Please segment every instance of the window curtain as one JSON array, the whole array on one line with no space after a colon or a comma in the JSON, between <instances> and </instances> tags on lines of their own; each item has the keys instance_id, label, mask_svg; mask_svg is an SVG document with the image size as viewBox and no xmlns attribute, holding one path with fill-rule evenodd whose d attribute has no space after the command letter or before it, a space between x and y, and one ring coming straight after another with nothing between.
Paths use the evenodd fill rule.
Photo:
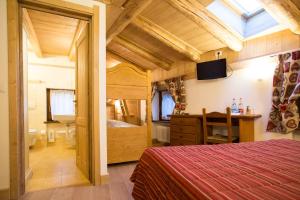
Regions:
<instances>
[{"instance_id":1,"label":"window curtain","mask_svg":"<svg viewBox=\"0 0 300 200\"><path fill-rule=\"evenodd\" d=\"M273 81L272 106L270 113L268 125L266 130L272 132L289 133L298 128L299 120L299 113L297 103L299 99L300 93L300 51L296 51L280 55L279 56L279 63L275 70Z\"/></svg>"},{"instance_id":2,"label":"window curtain","mask_svg":"<svg viewBox=\"0 0 300 200\"><path fill-rule=\"evenodd\" d=\"M74 91L68 90L51 90L50 93L50 100L51 112L52 120L54 115L75 115L74 96Z\"/></svg>"},{"instance_id":3,"label":"window curtain","mask_svg":"<svg viewBox=\"0 0 300 200\"><path fill-rule=\"evenodd\" d=\"M164 119L168 119L166 120L170 119L169 115L173 113L175 106L175 105L172 95L168 92L164 91L163 93L162 91L162 118Z\"/></svg>"},{"instance_id":4,"label":"window curtain","mask_svg":"<svg viewBox=\"0 0 300 200\"><path fill-rule=\"evenodd\" d=\"M157 82L153 82L155 83L152 83L152 97L151 99L152 101L158 89L158 85Z\"/></svg>"},{"instance_id":5,"label":"window curtain","mask_svg":"<svg viewBox=\"0 0 300 200\"><path fill-rule=\"evenodd\" d=\"M173 99L175 103L175 107L173 113L174 114L183 114L186 108L186 96L185 91L184 82L182 79L182 77L176 77L178 78L168 79L170 80L165 80L166 87L172 96Z\"/></svg>"}]
</instances>

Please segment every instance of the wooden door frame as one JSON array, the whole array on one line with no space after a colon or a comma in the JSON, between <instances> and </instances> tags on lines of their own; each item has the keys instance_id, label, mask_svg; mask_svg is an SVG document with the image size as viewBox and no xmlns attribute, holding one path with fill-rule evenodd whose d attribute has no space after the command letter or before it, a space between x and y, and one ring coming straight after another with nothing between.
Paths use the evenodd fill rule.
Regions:
<instances>
[{"instance_id":1,"label":"wooden door frame","mask_svg":"<svg viewBox=\"0 0 300 200\"><path fill-rule=\"evenodd\" d=\"M66 2L62 0L7 0L8 54L8 82L9 104L9 130L10 182L10 199L20 199L25 192L25 187L24 142L24 118L23 114L24 110L23 91L22 50L22 15L21 8L26 6L58 14L60 13L66 16L79 18L90 19L89 38L90 49L89 58L89 105L90 114L89 119L91 121L90 128L91 132L90 137L91 143L91 183L97 185L107 178L100 176L99 124L99 51L99 20L100 10L97 5L92 8L72 3Z\"/></svg>"}]
</instances>

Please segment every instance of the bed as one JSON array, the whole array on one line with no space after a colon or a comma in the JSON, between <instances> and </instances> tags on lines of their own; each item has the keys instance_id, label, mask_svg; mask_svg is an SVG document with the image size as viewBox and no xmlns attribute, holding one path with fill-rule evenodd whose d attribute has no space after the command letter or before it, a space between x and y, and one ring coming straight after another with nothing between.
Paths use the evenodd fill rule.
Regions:
<instances>
[{"instance_id":1,"label":"bed","mask_svg":"<svg viewBox=\"0 0 300 200\"><path fill-rule=\"evenodd\" d=\"M139 160L145 149L152 144L151 130L152 126L151 115L151 71L144 71L130 64L123 63L107 70L107 114L108 118L107 125L108 155L108 162L109 164L126 162ZM120 111L116 111L116 107L120 109Z\"/></svg>"},{"instance_id":2,"label":"bed","mask_svg":"<svg viewBox=\"0 0 300 200\"><path fill-rule=\"evenodd\" d=\"M230 144L212 145L202 145L149 148L143 154L131 177L134 186L132 194L135 200L144 199L178 199L182 200L189 199L293 199L300 199L300 141L282 139L280 140L275 140L256 142Z\"/></svg>"}]
</instances>

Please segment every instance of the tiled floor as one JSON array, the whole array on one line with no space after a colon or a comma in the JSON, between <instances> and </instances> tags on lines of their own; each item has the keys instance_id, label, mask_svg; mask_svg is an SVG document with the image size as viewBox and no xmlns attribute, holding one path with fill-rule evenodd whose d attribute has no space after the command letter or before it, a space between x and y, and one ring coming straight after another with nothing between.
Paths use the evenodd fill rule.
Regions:
<instances>
[{"instance_id":1,"label":"tiled floor","mask_svg":"<svg viewBox=\"0 0 300 200\"><path fill-rule=\"evenodd\" d=\"M131 195L133 184L129 179L137 163L124 163L126 164L112 165L108 167L109 175L109 183L104 185L98 186L86 186L68 187L52 189L32 192L26 193L24 200L99 200L133 200Z\"/></svg>"},{"instance_id":2,"label":"tiled floor","mask_svg":"<svg viewBox=\"0 0 300 200\"><path fill-rule=\"evenodd\" d=\"M65 186L76 185L80 185L89 184L89 182L84 176L81 172L76 166L76 154L75 149L68 148L64 141L63 137L57 139L55 144L47 146L39 144L30 150L29 157L29 165L32 169L33 174L26 184L26 191L34 191Z\"/></svg>"}]
</instances>

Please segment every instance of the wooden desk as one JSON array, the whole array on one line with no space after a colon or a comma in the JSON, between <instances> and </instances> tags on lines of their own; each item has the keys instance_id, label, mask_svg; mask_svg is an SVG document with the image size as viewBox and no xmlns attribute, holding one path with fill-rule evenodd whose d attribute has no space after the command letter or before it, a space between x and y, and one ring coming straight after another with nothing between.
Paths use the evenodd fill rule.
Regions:
<instances>
[{"instance_id":1,"label":"wooden desk","mask_svg":"<svg viewBox=\"0 0 300 200\"><path fill-rule=\"evenodd\" d=\"M203 144L203 136L202 115L171 115L170 131L170 135L171 145L176 145L180 144L184 145L191 144ZM232 115L232 122L233 126L239 126L239 138L240 142L249 142L254 141L255 131L254 129L255 119L262 117L258 113L253 115ZM181 138L187 138L187 134L190 135L195 135L196 140L194 142L190 141L177 142ZM195 126L195 128L191 130L191 126ZM176 144L172 144L173 140Z\"/></svg>"}]
</instances>

